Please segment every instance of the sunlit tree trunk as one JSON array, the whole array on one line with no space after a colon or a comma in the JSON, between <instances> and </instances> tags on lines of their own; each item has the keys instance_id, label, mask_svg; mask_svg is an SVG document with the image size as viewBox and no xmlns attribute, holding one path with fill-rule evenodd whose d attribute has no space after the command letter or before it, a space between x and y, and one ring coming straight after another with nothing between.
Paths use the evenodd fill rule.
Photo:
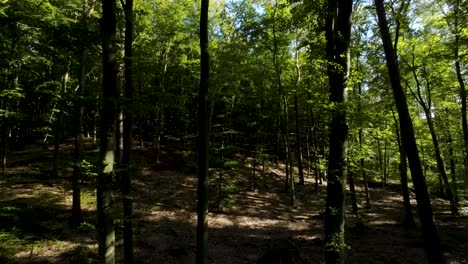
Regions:
<instances>
[{"instance_id":1,"label":"sunlit tree trunk","mask_svg":"<svg viewBox=\"0 0 468 264\"><path fill-rule=\"evenodd\" d=\"M415 189L419 215L421 222L424 243L429 263L446 263L442 251L437 229L434 222L432 208L430 199L418 152L413 125L406 100L406 96L402 87L398 61L396 52L392 46L392 42L388 26L383 0L375 0L375 5L377 13L381 37L384 49L388 71L397 109L399 114L400 130L402 138L402 143L407 155L412 176L413 184Z\"/></svg>"}]
</instances>

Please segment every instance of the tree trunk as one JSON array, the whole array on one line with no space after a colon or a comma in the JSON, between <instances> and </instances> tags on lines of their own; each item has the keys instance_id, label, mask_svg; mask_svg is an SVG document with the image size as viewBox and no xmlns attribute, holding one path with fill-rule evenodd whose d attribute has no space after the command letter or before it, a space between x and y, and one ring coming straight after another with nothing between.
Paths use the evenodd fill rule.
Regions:
<instances>
[{"instance_id":1,"label":"tree trunk","mask_svg":"<svg viewBox=\"0 0 468 264\"><path fill-rule=\"evenodd\" d=\"M299 175L299 185L304 185L303 161L302 150L302 143L300 133L299 113L298 104L298 96L297 91L294 98L295 108L295 114L296 124L295 128L296 136L296 147L298 167Z\"/></svg>"},{"instance_id":2,"label":"tree trunk","mask_svg":"<svg viewBox=\"0 0 468 264\"><path fill-rule=\"evenodd\" d=\"M366 206L366 208L370 208L371 207L369 190L368 185L368 178L366 172L365 173L364 162L365 162L363 157L361 157L359 163L359 165L360 175L363 180L365 192ZM363 139L363 135L362 137L363 132L362 127L359 131L358 135L359 137L359 142L361 151L362 153Z\"/></svg>"},{"instance_id":3,"label":"tree trunk","mask_svg":"<svg viewBox=\"0 0 468 264\"><path fill-rule=\"evenodd\" d=\"M84 96L86 87L86 62L87 52L84 47L81 52L80 73L78 90L77 91L77 98L75 101L75 118L74 153L73 151L74 162L72 178L72 222L75 224L80 224L83 220L81 205L80 180L81 178L81 146L83 135L82 123L84 111L84 107L82 101L82 97ZM86 5L83 6L86 8ZM82 11L85 12L85 9Z\"/></svg>"},{"instance_id":4,"label":"tree trunk","mask_svg":"<svg viewBox=\"0 0 468 264\"><path fill-rule=\"evenodd\" d=\"M430 132L434 147L435 154L439 176L441 177L446 188L444 188L445 192L450 203L450 207L452 215L458 215L458 208L455 202L454 196L451 189L445 169L445 165L442 159L438 139L435 130L430 111L425 111L426 119Z\"/></svg>"},{"instance_id":5,"label":"tree trunk","mask_svg":"<svg viewBox=\"0 0 468 264\"><path fill-rule=\"evenodd\" d=\"M437 229L434 222L432 208L430 199L418 152L413 125L406 100L406 96L402 88L398 62L396 53L392 46L392 42L385 13L384 3L383 0L375 0L375 4L378 17L379 26L392 88L399 116L400 125L400 129L402 137L402 144L406 152L409 162L413 183L415 189L424 242L428 261L435 264L446 263L442 251Z\"/></svg>"},{"instance_id":6,"label":"tree trunk","mask_svg":"<svg viewBox=\"0 0 468 264\"><path fill-rule=\"evenodd\" d=\"M104 264L111 264L115 263L115 241L114 218L112 214L112 180L114 173L113 167L115 150L115 126L117 90L117 74L118 70L117 66L116 55L117 50L116 43L116 4L115 0L102 0L102 18L101 23L102 45L103 75L103 91L100 124L100 140L99 167L97 187L97 217L98 223L97 227L98 231L98 249L99 263Z\"/></svg>"},{"instance_id":7,"label":"tree trunk","mask_svg":"<svg viewBox=\"0 0 468 264\"><path fill-rule=\"evenodd\" d=\"M208 227L207 214L207 209L208 205L207 194L208 156L208 146L209 142L208 127L208 113L207 109L208 101L209 60L208 35L208 18L209 0L201 0L200 32L201 66L200 87L198 101L198 127L199 131L198 140L199 140L198 147L198 188L197 193L198 197L197 214L197 238L196 261L197 264L205 264L207 260L207 231Z\"/></svg>"},{"instance_id":8,"label":"tree trunk","mask_svg":"<svg viewBox=\"0 0 468 264\"><path fill-rule=\"evenodd\" d=\"M417 94L413 94L424 111L427 123L431 136L434 148L435 155L439 177L439 183L442 179L443 183L444 184L438 183L442 186L446 186L441 188L444 195L446 194L449 201L452 215L458 215L458 208L455 202L453 194L446 174L445 167L440 150L438 138L435 129L432 117L431 107L432 103L431 96L431 89L429 85L429 81L426 79L426 87L427 101L425 101L422 95L421 90L421 84L417 76L413 60L413 66L412 70L413 76L416 82ZM423 68L425 72L425 67L423 67ZM413 59L414 61L414 54Z\"/></svg>"},{"instance_id":9,"label":"tree trunk","mask_svg":"<svg viewBox=\"0 0 468 264\"><path fill-rule=\"evenodd\" d=\"M296 152L298 165L299 177L299 185L304 185L303 161L302 148L302 144L300 132L299 108L298 103L298 91L296 91L294 98L295 116L295 120L296 146ZM299 52L298 37L295 42L296 42L295 60L296 72L297 72L296 77L296 81L295 85L298 90L301 79L301 72L300 67Z\"/></svg>"},{"instance_id":10,"label":"tree trunk","mask_svg":"<svg viewBox=\"0 0 468 264\"><path fill-rule=\"evenodd\" d=\"M9 124L10 122L8 114L8 100L6 97L3 101L3 102L5 113L2 124L1 144L2 162L2 176L4 176L7 165L7 161L8 143L8 138Z\"/></svg>"},{"instance_id":11,"label":"tree trunk","mask_svg":"<svg viewBox=\"0 0 468 264\"><path fill-rule=\"evenodd\" d=\"M350 171L348 171L348 177L350 192L352 209L354 214L357 216L359 215L359 211L357 202L357 198L355 189L354 178L354 173Z\"/></svg>"},{"instance_id":12,"label":"tree trunk","mask_svg":"<svg viewBox=\"0 0 468 264\"><path fill-rule=\"evenodd\" d=\"M455 67L457 78L459 85L459 92L461 103L462 128L464 144L465 156L465 164L464 162L465 170L465 182L468 182L468 132L467 109L466 92L465 88L465 84L463 76L461 72L460 61L459 49L460 45L460 36L461 34L459 26L460 10L460 0L455 0L454 12L453 16L455 20L454 23L454 30L455 40L454 47Z\"/></svg>"},{"instance_id":13,"label":"tree trunk","mask_svg":"<svg viewBox=\"0 0 468 264\"><path fill-rule=\"evenodd\" d=\"M253 177L252 182L253 180L252 186L252 190L255 191L257 183L256 185L256 183L257 179L256 181L256 175L257 159L257 145L255 145L255 148L253 154Z\"/></svg>"},{"instance_id":14,"label":"tree trunk","mask_svg":"<svg viewBox=\"0 0 468 264\"><path fill-rule=\"evenodd\" d=\"M387 141L385 138L384 143L384 147L383 164L383 177L382 186L385 187L387 183L388 169L388 162L387 164L388 156L388 150Z\"/></svg>"},{"instance_id":15,"label":"tree trunk","mask_svg":"<svg viewBox=\"0 0 468 264\"><path fill-rule=\"evenodd\" d=\"M351 0L330 0L327 4L327 11L325 29L326 43L327 71L330 88L330 100L336 107L332 112L332 119L330 125L328 170L327 191L325 215L325 259L327 264L334 263L345 263L346 248L344 231L345 219L345 195L346 173L346 161L348 129L345 102L347 101L346 90L348 83L350 54L349 49L351 30L351 16L353 4Z\"/></svg>"},{"instance_id":16,"label":"tree trunk","mask_svg":"<svg viewBox=\"0 0 468 264\"><path fill-rule=\"evenodd\" d=\"M453 189L454 199L456 205L458 208L459 203L458 192L458 187L457 183L455 165L455 161L453 147L453 142L451 134L451 133L447 128L448 132L448 141L450 148L449 146L450 164L450 168L452 184Z\"/></svg>"},{"instance_id":17,"label":"tree trunk","mask_svg":"<svg viewBox=\"0 0 468 264\"><path fill-rule=\"evenodd\" d=\"M395 124L395 129L399 152L400 161L399 165L400 181L403 199L404 214L403 219L403 225L408 228L415 227L415 224L411 206L408 186L407 169L407 165L406 154L404 150L402 143L400 132L397 119L392 108L392 113Z\"/></svg>"},{"instance_id":18,"label":"tree trunk","mask_svg":"<svg viewBox=\"0 0 468 264\"><path fill-rule=\"evenodd\" d=\"M124 218L123 229L124 251L124 264L131 264L134 262L133 239L133 224L132 220L133 214L133 198L131 195L131 179L130 175L131 171L130 163L131 159L132 142L133 108L132 109L134 89L133 82L133 26L134 22L133 7L133 0L127 0L124 7L125 17L125 52L124 56L125 68L125 102L123 110L123 144L121 168L122 168L121 177L121 190L123 198L123 214Z\"/></svg>"}]
</instances>

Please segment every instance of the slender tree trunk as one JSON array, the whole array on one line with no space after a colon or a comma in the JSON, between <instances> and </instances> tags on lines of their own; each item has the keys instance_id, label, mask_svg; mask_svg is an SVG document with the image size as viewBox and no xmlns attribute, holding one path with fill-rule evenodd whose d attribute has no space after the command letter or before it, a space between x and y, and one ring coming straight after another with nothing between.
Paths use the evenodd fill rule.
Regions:
<instances>
[{"instance_id":1,"label":"slender tree trunk","mask_svg":"<svg viewBox=\"0 0 468 264\"><path fill-rule=\"evenodd\" d=\"M296 152L298 165L299 177L299 185L304 185L303 161L302 148L302 144L300 130L299 108L298 103L298 92L296 91L294 98L295 116L295 120L296 146ZM295 82L296 89L299 89L299 85L301 80L301 73L299 55L299 50L298 39L296 39L296 48L295 57L296 70L297 74L296 75L296 84Z\"/></svg>"},{"instance_id":2,"label":"slender tree trunk","mask_svg":"<svg viewBox=\"0 0 468 264\"><path fill-rule=\"evenodd\" d=\"M451 185L453 189L454 202L457 208L459 206L458 189L457 181L456 176L455 163L453 147L453 142L451 134L451 133L447 128L448 132L448 141L450 148L449 146L450 164L450 171L452 184Z\"/></svg>"},{"instance_id":3,"label":"slender tree trunk","mask_svg":"<svg viewBox=\"0 0 468 264\"><path fill-rule=\"evenodd\" d=\"M252 185L252 190L255 191L256 187L256 174L257 158L257 145L255 145L255 148L253 154L253 166L252 164L253 171L252 169L253 174Z\"/></svg>"},{"instance_id":4,"label":"slender tree trunk","mask_svg":"<svg viewBox=\"0 0 468 264\"><path fill-rule=\"evenodd\" d=\"M286 131L285 131L287 126L285 125L284 116L281 116L282 129L283 143L285 154L285 183L284 181L285 187L285 191L290 191L289 186L290 188L289 182L290 184L290 177L291 173L289 165L289 157L290 153L289 148L289 143L287 135L288 135Z\"/></svg>"},{"instance_id":5,"label":"slender tree trunk","mask_svg":"<svg viewBox=\"0 0 468 264\"><path fill-rule=\"evenodd\" d=\"M382 186L385 187L387 183L387 176L388 172L387 159L388 155L387 150L388 152L387 145L387 141L385 138L384 143L384 147L383 164L383 177Z\"/></svg>"},{"instance_id":6,"label":"slender tree trunk","mask_svg":"<svg viewBox=\"0 0 468 264\"><path fill-rule=\"evenodd\" d=\"M345 204L346 164L347 143L348 131L345 102L347 101L346 90L348 83L350 54L349 49L351 30L351 17L353 4L353 0L330 0L328 3L325 27L326 45L326 55L328 63L327 70L330 88L330 100L336 107L332 113L332 119L330 124L328 169L327 192L325 215L325 259L327 264L336 263L344 263L346 254L345 234Z\"/></svg>"},{"instance_id":7,"label":"slender tree trunk","mask_svg":"<svg viewBox=\"0 0 468 264\"><path fill-rule=\"evenodd\" d=\"M406 96L403 90L397 57L396 53L392 46L392 42L385 13L384 3L383 0L375 0L375 4L377 13L380 31L393 92L399 116L400 125L400 129L402 137L402 144L406 152L409 162L413 183L415 189L424 242L428 261L435 264L446 263L442 251L437 229L434 222L432 208L430 199L418 152L413 125L406 100Z\"/></svg>"},{"instance_id":8,"label":"slender tree trunk","mask_svg":"<svg viewBox=\"0 0 468 264\"><path fill-rule=\"evenodd\" d=\"M454 215L458 215L458 208L455 202L453 194L446 174L445 167L440 150L438 138L435 129L432 117L431 107L432 103L431 96L431 89L427 80L426 83L426 88L427 100L426 102L422 96L421 89L421 84L417 76L416 71L414 67L414 54L413 57L413 66L412 70L413 76L416 82L417 94L413 94L423 109L424 111L427 123L431 136L434 148L435 155L439 177L439 184L442 186L446 186L441 188L444 195L444 197L446 193L448 199L450 202L451 213ZM426 73L425 68L423 66L424 73ZM441 184L441 180L443 181L443 185Z\"/></svg>"},{"instance_id":9,"label":"slender tree trunk","mask_svg":"<svg viewBox=\"0 0 468 264\"><path fill-rule=\"evenodd\" d=\"M453 13L454 20L454 27L453 27L455 38L454 45L455 69L459 86L459 92L461 103L462 128L464 144L465 156L465 160L464 164L465 168L465 182L468 182L468 132L467 109L467 105L465 84L463 76L461 72L459 51L460 45L460 37L461 33L459 25L460 11L460 0L454 0L454 15Z\"/></svg>"},{"instance_id":10,"label":"slender tree trunk","mask_svg":"<svg viewBox=\"0 0 468 264\"><path fill-rule=\"evenodd\" d=\"M411 206L408 186L407 169L407 163L406 154L404 150L404 147L402 143L400 132L397 119L392 108L392 113L395 124L396 139L398 144L400 161L399 165L400 181L402 191L403 201L404 212L403 221L403 225L406 227L415 227L415 224Z\"/></svg>"},{"instance_id":11,"label":"slender tree trunk","mask_svg":"<svg viewBox=\"0 0 468 264\"><path fill-rule=\"evenodd\" d=\"M357 216L359 215L359 211L357 201L357 197L355 189L354 178L354 174L352 171L348 171L348 177L350 192L352 209L354 214Z\"/></svg>"},{"instance_id":12,"label":"slender tree trunk","mask_svg":"<svg viewBox=\"0 0 468 264\"><path fill-rule=\"evenodd\" d=\"M426 116L426 120L428 124L433 143L439 176L441 177L446 188L444 188L445 192L450 203L450 207L452 215L458 215L458 208L455 202L454 196L451 189L445 169L445 165L442 159L438 139L435 130L430 111L425 111Z\"/></svg>"},{"instance_id":13,"label":"slender tree trunk","mask_svg":"<svg viewBox=\"0 0 468 264\"><path fill-rule=\"evenodd\" d=\"M134 92L133 75L133 27L134 22L133 7L133 0L127 0L124 7L125 17L125 55L124 53L125 71L124 73L125 77L125 101L123 111L123 140L122 161L121 166L122 170L121 175L121 190L123 198L123 209L124 219L123 228L124 250L124 264L131 264L134 262L133 239L133 198L131 194L131 169L130 165L131 159L131 152L133 144L132 136L133 114L133 96Z\"/></svg>"},{"instance_id":14,"label":"slender tree trunk","mask_svg":"<svg viewBox=\"0 0 468 264\"><path fill-rule=\"evenodd\" d=\"M371 207L369 190L368 185L368 179L367 175L365 171L364 164L365 162L363 157L361 157L359 163L359 165L360 175L363 180L365 192L366 206L366 208L370 208ZM361 151L362 153L363 145L363 132L362 128L360 128L358 133L359 139L359 143Z\"/></svg>"},{"instance_id":15,"label":"slender tree trunk","mask_svg":"<svg viewBox=\"0 0 468 264\"><path fill-rule=\"evenodd\" d=\"M75 120L74 153L73 151L74 162L72 178L72 222L77 225L83 221L81 206L80 179L81 179L81 146L83 135L82 123L84 112L84 107L82 101L82 97L84 96L86 87L86 62L87 52L84 47L81 52L80 72L79 87L78 85L77 96L78 97L75 101ZM83 4L84 8L83 12L85 12L86 5Z\"/></svg>"},{"instance_id":16,"label":"slender tree trunk","mask_svg":"<svg viewBox=\"0 0 468 264\"><path fill-rule=\"evenodd\" d=\"M53 160L52 177L55 177L54 178L58 176L58 162L60 147L61 140L63 132L62 130L63 130L65 126L63 126L64 116L60 104L62 103L59 103L59 111L57 115L57 118L55 122L54 135L54 149ZM62 96L65 96L67 83L68 83L69 73L69 67L62 78Z\"/></svg>"},{"instance_id":17,"label":"slender tree trunk","mask_svg":"<svg viewBox=\"0 0 468 264\"><path fill-rule=\"evenodd\" d=\"M295 108L295 114L296 124L295 128L296 136L296 147L298 167L299 175L299 185L304 185L303 161L302 148L302 144L300 132L299 113L298 100L298 96L297 91L294 98Z\"/></svg>"},{"instance_id":18,"label":"slender tree trunk","mask_svg":"<svg viewBox=\"0 0 468 264\"><path fill-rule=\"evenodd\" d=\"M57 113L57 120L55 121L54 130L54 148L52 166L52 177L55 178L58 176L58 159L60 148L60 139L61 121L62 117L61 113Z\"/></svg>"},{"instance_id":19,"label":"slender tree trunk","mask_svg":"<svg viewBox=\"0 0 468 264\"><path fill-rule=\"evenodd\" d=\"M114 218L112 214L112 179L114 174L114 170L113 166L115 150L115 132L116 100L118 95L117 86L117 74L118 70L117 66L116 55L117 50L116 43L116 4L115 0L102 0L102 18L101 23L102 45L103 75L103 92L100 123L100 140L99 167L97 191L97 217L98 223L97 227L98 231L98 247L99 263L104 264L111 264L115 263L115 241Z\"/></svg>"},{"instance_id":20,"label":"slender tree trunk","mask_svg":"<svg viewBox=\"0 0 468 264\"><path fill-rule=\"evenodd\" d=\"M1 146L2 160L2 176L4 176L7 165L7 161L8 143L8 138L9 124L10 122L8 112L9 111L8 106L8 100L6 97L3 101L3 102L5 113L2 124Z\"/></svg>"},{"instance_id":21,"label":"slender tree trunk","mask_svg":"<svg viewBox=\"0 0 468 264\"><path fill-rule=\"evenodd\" d=\"M197 215L197 238L196 261L197 264L205 264L207 260L207 237L208 239L207 231L208 227L207 214L208 209L207 190L208 160L209 160L208 153L209 136L208 133L208 113L207 109L208 101L209 65L208 18L209 0L201 0L200 32L201 66L200 87L198 101L199 110L198 111L198 127L199 131L198 140L199 140L198 147L199 151L198 156L198 188L197 192L198 196Z\"/></svg>"}]
</instances>

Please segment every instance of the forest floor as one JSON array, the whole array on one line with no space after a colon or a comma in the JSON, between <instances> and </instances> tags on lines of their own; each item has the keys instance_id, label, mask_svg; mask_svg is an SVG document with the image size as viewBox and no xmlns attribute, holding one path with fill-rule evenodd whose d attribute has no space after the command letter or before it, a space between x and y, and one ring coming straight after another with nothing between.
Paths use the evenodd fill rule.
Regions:
<instances>
[{"instance_id":1,"label":"forest floor","mask_svg":"<svg viewBox=\"0 0 468 264\"><path fill-rule=\"evenodd\" d=\"M209 216L209 263L255 263L266 251L287 249L293 255L294 263L323 263L323 214L326 190L325 182L315 193L314 180L307 177L305 186L296 186L296 205L292 206L289 194L284 191L284 173L281 168L267 167L263 177L258 176L256 191L251 191L252 181L251 169L249 160L239 158L238 167L244 167L243 173L223 174L223 193L212 191ZM69 223L71 200L70 176L72 167L70 161L71 145L65 145L61 157L61 172L57 178L51 178L50 173L52 153L34 145L11 154L5 174L0 180L0 263L96 263L95 216L95 196L92 183L82 188L82 206L86 222L73 229ZM196 219L196 177L193 173L171 170L171 166L154 165L150 153L143 149L135 151L134 159L140 161L133 184L135 218L134 222L136 263L194 263ZM370 188L372 205L370 209L360 208L361 218L365 226L356 225L356 218L349 210L346 241L348 245L349 263L426 263L421 237L417 229L407 230L401 224L402 196L396 191L379 188ZM436 220L446 254L451 263L468 263L468 206L465 201L461 206L461 216L450 216L448 202L434 197L433 204ZM116 220L117 262L122 263L121 221ZM219 173L214 173L209 184L213 191L219 186ZM363 193L358 183L358 200L363 201ZM90 148L86 151L89 158L97 153ZM115 196L115 208L120 207L119 196ZM117 220L122 212L115 210ZM415 201L413 195L412 202L414 208Z\"/></svg>"}]
</instances>

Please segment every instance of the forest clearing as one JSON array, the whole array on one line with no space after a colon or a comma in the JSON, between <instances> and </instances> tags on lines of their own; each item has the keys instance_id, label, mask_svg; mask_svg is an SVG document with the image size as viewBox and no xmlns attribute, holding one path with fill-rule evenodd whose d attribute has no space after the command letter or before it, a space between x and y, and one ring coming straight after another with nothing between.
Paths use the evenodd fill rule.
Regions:
<instances>
[{"instance_id":1,"label":"forest clearing","mask_svg":"<svg viewBox=\"0 0 468 264\"><path fill-rule=\"evenodd\" d=\"M323 263L323 220L326 181L320 186L316 194L313 176L306 178L306 184L297 189L297 204L292 208L288 194L284 190L284 165L277 168L270 164L258 179L258 190L252 191L250 187L252 179L252 160L245 160L239 164L246 169L238 168L241 174L227 176L224 184L235 185L223 188L222 206L217 205L217 193L212 193L209 214L209 263L256 263L267 252L278 252L282 254L291 254L294 263ZM97 244L95 240L96 204L93 183L89 181L82 190L82 206L85 221L76 229L70 224L71 190L70 179L71 171L64 170L58 178L51 178L49 169L53 150L45 151L39 146L28 146L25 151L11 154L12 168L6 171L0 191L0 225L2 242L0 248L0 262L5 263L95 263L97 258ZM133 182L135 197L134 206L135 223L135 263L194 263L195 253L196 207L196 174L184 172L184 168L169 170L175 164L170 160L162 161L157 167L165 170L156 170L152 167L151 150L135 148L135 158L140 165ZM407 229L402 224L402 199L399 191L388 188L376 187L369 189L373 204L369 210L360 204L363 227L357 224L357 220L350 207L347 214L348 233L347 242L349 249L348 263L425 263L424 247L417 229ZM450 263L468 263L468 237L468 204L464 203L460 205L463 216L451 217L448 202L436 197L433 202L436 221ZM117 234L117 262L123 261L119 250L122 246L122 236ZM357 184L358 201L364 201L363 184ZM63 156L60 163L65 165L69 157ZM217 184L217 177L213 177L215 182L209 183L214 189ZM261 173L262 169L259 165L256 172ZM64 150L70 150L73 146L66 146ZM414 194L411 201L415 205Z\"/></svg>"}]
</instances>

